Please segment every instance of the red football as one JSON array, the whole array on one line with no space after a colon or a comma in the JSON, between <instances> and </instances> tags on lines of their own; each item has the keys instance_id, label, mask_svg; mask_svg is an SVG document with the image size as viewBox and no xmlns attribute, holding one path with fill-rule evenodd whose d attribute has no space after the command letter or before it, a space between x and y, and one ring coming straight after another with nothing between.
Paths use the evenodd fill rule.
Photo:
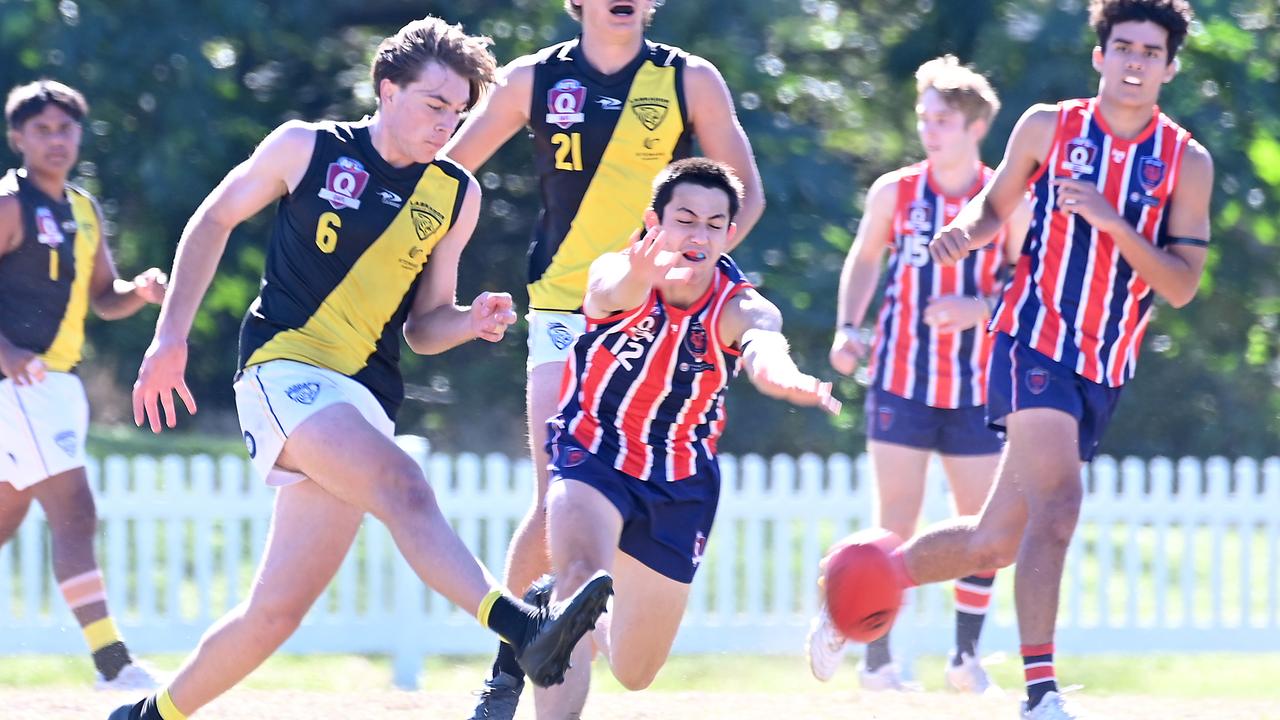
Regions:
<instances>
[{"instance_id":1,"label":"red football","mask_svg":"<svg viewBox=\"0 0 1280 720\"><path fill-rule=\"evenodd\" d=\"M897 578L889 553L902 542L891 531L875 528L860 531L839 542L825 560L824 586L828 610L835 625L842 635L855 642L868 643L881 637L891 628L902 603L902 589Z\"/></svg>"}]
</instances>

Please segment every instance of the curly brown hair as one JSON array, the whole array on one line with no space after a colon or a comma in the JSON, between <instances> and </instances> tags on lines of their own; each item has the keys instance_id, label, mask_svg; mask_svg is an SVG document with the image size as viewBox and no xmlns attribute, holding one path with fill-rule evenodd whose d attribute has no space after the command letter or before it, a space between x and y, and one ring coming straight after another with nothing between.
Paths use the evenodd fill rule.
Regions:
<instances>
[{"instance_id":1,"label":"curly brown hair","mask_svg":"<svg viewBox=\"0 0 1280 720\"><path fill-rule=\"evenodd\" d=\"M1168 61L1172 62L1184 42L1194 15L1188 0L1090 0L1089 21L1098 36L1099 44L1104 50L1115 25L1127 22L1149 21L1164 28L1168 36L1167 43Z\"/></svg>"}]
</instances>

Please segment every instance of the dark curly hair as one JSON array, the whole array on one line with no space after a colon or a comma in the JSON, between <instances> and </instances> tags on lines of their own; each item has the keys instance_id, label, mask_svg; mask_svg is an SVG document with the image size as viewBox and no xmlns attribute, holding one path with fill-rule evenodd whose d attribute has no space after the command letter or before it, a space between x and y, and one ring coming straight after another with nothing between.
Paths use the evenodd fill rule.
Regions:
<instances>
[{"instance_id":1,"label":"dark curly hair","mask_svg":"<svg viewBox=\"0 0 1280 720\"><path fill-rule=\"evenodd\" d=\"M1167 43L1168 61L1172 62L1184 42L1194 15L1188 0L1091 0L1089 11L1090 24L1097 34L1100 47L1105 48L1114 26L1121 23L1149 21L1164 28L1168 35Z\"/></svg>"},{"instance_id":2,"label":"dark curly hair","mask_svg":"<svg viewBox=\"0 0 1280 720\"><path fill-rule=\"evenodd\" d=\"M658 174L653 184L652 206L661 221L666 206L670 201L675 188L682 184L691 184L711 189L720 189L729 197L729 220L732 221L738 213L744 194L743 184L732 169L726 164L703 157L692 157L673 162Z\"/></svg>"}]
</instances>

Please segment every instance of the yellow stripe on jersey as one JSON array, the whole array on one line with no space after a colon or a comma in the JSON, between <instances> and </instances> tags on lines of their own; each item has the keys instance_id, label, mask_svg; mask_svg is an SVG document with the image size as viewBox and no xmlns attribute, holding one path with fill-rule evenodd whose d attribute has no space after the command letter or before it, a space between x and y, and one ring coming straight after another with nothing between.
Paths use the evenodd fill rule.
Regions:
<instances>
[{"instance_id":1,"label":"yellow stripe on jersey","mask_svg":"<svg viewBox=\"0 0 1280 720\"><path fill-rule=\"evenodd\" d=\"M434 247L449 230L458 193L465 192L465 187L434 164L424 172L408 201L381 235L370 245L302 327L285 331L274 336L251 355L246 367L277 359L289 359L333 370L350 377L364 368L387 324L395 313ZM337 242L342 242L340 229Z\"/></svg>"},{"instance_id":2,"label":"yellow stripe on jersey","mask_svg":"<svg viewBox=\"0 0 1280 720\"><path fill-rule=\"evenodd\" d=\"M72 284L66 307L54 340L40 357L51 371L68 372L81 361L84 339L84 327L89 305L89 293L97 253L101 240L101 230L96 212L91 200L85 195L70 189L67 193L77 228L74 243L75 278Z\"/></svg>"},{"instance_id":3,"label":"yellow stripe on jersey","mask_svg":"<svg viewBox=\"0 0 1280 720\"><path fill-rule=\"evenodd\" d=\"M531 307L545 310L575 311L581 306L585 293L590 263L603 254L624 249L632 231L640 226L651 197L653 179L670 161L684 129L676 88L676 69L646 62L637 72L617 125L599 162L569 230L542 276L528 287Z\"/></svg>"}]
</instances>

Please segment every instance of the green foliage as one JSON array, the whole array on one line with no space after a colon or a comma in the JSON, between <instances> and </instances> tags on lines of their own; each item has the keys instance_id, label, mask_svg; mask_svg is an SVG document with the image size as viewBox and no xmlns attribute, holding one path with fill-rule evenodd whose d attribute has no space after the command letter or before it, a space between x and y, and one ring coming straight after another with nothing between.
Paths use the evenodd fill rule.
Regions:
<instances>
[{"instance_id":1,"label":"green foliage","mask_svg":"<svg viewBox=\"0 0 1280 720\"><path fill-rule=\"evenodd\" d=\"M730 84L763 173L770 209L736 256L786 317L786 329L803 368L825 375L839 268L859 220L864 190L876 176L922 157L914 132L914 68L945 51L975 64L992 78L1005 104L983 149L988 163L998 163L1009 129L1028 105L1091 94L1095 88L1083 0L995 0L981 4L925 0L704 0L668 4L657 13L652 35L712 59ZM493 36L503 62L576 32L557 0L446 2L234 0L155 3L138 0L0 0L0 85L7 87L47 74L82 88L93 105L79 178L102 198L122 275L169 264L182 227L203 196L274 127L289 118L355 118L372 111L367 62L375 42L409 20L431 11ZM1162 308L1150 328L1142 367L1104 447L1114 453L1270 454L1280 431L1280 345L1277 341L1277 227L1271 210L1280 198L1280 103L1276 82L1280 45L1275 4L1267 0L1200 0L1200 20L1182 56L1183 71L1165 90L1162 106L1214 153L1217 177L1210 275L1195 303L1179 311ZM408 381L453 388L452 405L406 405L401 429L430 432L437 447L519 451L523 444L523 330L497 346L474 344L438 357L405 359ZM516 138L478 173L486 192L483 221L462 261L460 295L464 300L484 289L506 289L523 302L524 254L538 206L529 143ZM270 218L266 213L236 231L193 331L189 381L201 401L202 415L230 412L235 338L241 315L257 290ZM730 415L753 425L731 422L725 449L782 452L853 450L862 444L861 388L843 380L846 414L834 421L764 399L740 381L731 392ZM153 328L154 312L108 326L94 321L89 329L97 360L117 369L120 387L127 388Z\"/></svg>"}]
</instances>

